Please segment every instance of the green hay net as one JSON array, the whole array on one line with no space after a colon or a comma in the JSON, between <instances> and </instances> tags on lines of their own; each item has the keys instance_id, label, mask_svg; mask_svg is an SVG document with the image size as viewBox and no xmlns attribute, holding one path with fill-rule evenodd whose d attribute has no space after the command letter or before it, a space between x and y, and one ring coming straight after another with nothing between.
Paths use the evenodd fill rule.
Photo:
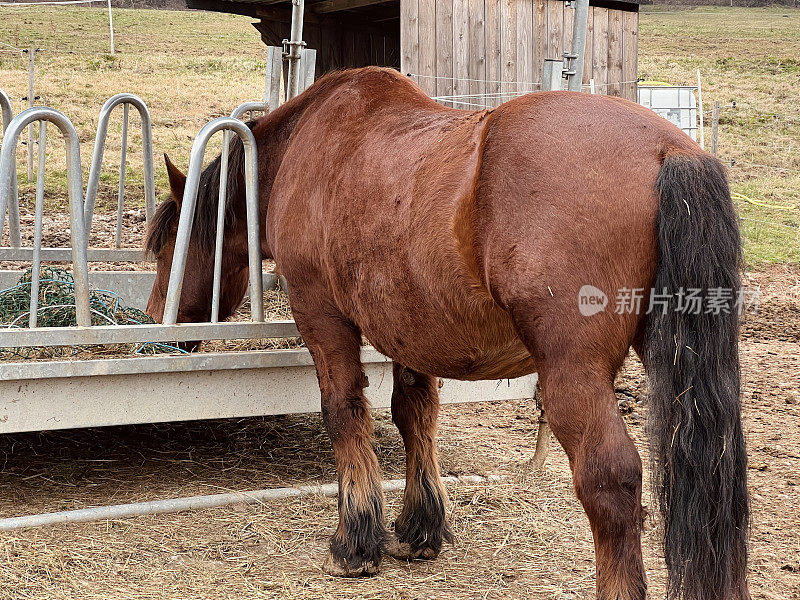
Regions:
<instances>
[{"instance_id":1,"label":"green hay net","mask_svg":"<svg viewBox=\"0 0 800 600\"><path fill-rule=\"evenodd\" d=\"M38 327L63 327L76 326L74 282L71 271L51 266L43 266L40 271L38 318ZM46 358L84 354L127 354L132 352L138 354L152 354L181 351L173 346L155 343L107 346L12 348L0 348L0 358ZM112 291L91 289L90 294L90 306L93 325L129 325L154 323L153 319L138 309L122 305L119 296ZM22 274L16 286L0 291L0 327L27 328L30 312L32 270L28 269Z\"/></svg>"}]
</instances>

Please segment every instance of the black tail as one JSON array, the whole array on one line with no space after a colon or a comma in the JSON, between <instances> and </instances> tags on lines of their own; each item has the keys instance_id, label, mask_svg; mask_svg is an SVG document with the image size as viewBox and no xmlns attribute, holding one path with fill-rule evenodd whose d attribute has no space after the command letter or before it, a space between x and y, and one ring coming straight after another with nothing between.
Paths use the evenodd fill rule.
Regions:
<instances>
[{"instance_id":1,"label":"black tail","mask_svg":"<svg viewBox=\"0 0 800 600\"><path fill-rule=\"evenodd\" d=\"M741 248L739 229L723 166L710 155L675 151L666 154L657 182L659 205L657 224L659 258L654 288L656 294L666 293L671 296L669 309L651 313L647 324L645 360L650 381L650 433L655 487L665 523L665 556L668 569L670 600L749 600L746 578L749 510L746 478L747 458L740 417L740 378L738 352L738 312L734 306L740 286ZM729 295L729 312L716 312L706 300ZM698 313L686 297L697 288L705 301Z\"/></svg>"}]
</instances>

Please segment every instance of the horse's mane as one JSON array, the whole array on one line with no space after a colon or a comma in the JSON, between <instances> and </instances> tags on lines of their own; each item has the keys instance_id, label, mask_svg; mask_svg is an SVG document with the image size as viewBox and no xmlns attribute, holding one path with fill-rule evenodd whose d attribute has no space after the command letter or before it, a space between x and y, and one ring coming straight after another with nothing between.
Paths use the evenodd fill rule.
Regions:
<instances>
[{"instance_id":1,"label":"horse's mane","mask_svg":"<svg viewBox=\"0 0 800 600\"><path fill-rule=\"evenodd\" d=\"M283 104L274 111L256 121L246 123L252 129L258 124L257 142L271 134L289 135L297 120L308 106L318 99L327 97L342 84L355 83L363 77L370 79L374 90L379 89L386 94L396 84L405 88L406 92L425 101L430 102L427 96L406 77L394 70L376 67L368 67L360 69L333 71L323 76L301 95ZM221 157L217 156L203 171L200 178L192 235L194 242L207 252L213 251L216 234L216 218L218 200ZM244 193L244 147L238 136L234 136L229 149L228 183L226 202L226 229L233 225L237 217L234 208ZM159 206L151 221L145 239L145 252L158 255L169 239L173 225L179 216L179 207L173 198L169 198Z\"/></svg>"},{"instance_id":2,"label":"horse's mane","mask_svg":"<svg viewBox=\"0 0 800 600\"><path fill-rule=\"evenodd\" d=\"M192 231L193 241L210 253L213 249L216 237L217 208L220 188L221 156L217 156L201 173L199 184ZM240 195L244 193L244 146L239 136L233 136L229 149L225 225L226 229L235 223L236 216L234 208ZM180 210L174 198L170 197L159 205L149 225L144 244L145 252L158 255L168 241L173 225L179 216ZM256 121L251 121L246 124L252 129Z\"/></svg>"}]
</instances>

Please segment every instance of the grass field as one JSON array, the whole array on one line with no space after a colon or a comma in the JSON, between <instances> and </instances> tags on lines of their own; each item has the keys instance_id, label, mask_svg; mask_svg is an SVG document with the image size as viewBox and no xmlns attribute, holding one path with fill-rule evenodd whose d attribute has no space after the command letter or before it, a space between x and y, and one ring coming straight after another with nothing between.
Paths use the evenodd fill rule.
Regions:
<instances>
[{"instance_id":1,"label":"grass field","mask_svg":"<svg viewBox=\"0 0 800 600\"><path fill-rule=\"evenodd\" d=\"M706 125L710 124L710 108L715 100L723 106L736 102L736 108L723 108L720 120L720 157L726 161L735 160L731 173L734 193L746 196L757 205L735 196L743 224L747 259L750 264L800 261L800 11L783 8L755 9L703 7L693 10L664 11L649 6L641 15L639 76L643 78L690 85L696 82L696 70L700 68L703 78L703 99L706 110ZM705 141L710 139L710 127ZM781 208L766 208L764 204Z\"/></svg>"},{"instance_id":2,"label":"grass field","mask_svg":"<svg viewBox=\"0 0 800 600\"><path fill-rule=\"evenodd\" d=\"M74 122L81 138L85 181L100 105L115 92L131 91L146 100L153 116L156 153L168 152L178 165L186 166L192 139L208 119L228 113L239 103L262 97L265 49L249 18L212 13L116 9L115 14L117 55L108 55L107 15L103 10L75 7L0 8L5 27L0 42L18 48L34 46L46 49L37 56L37 92L43 103L65 112ZM722 110L719 154L726 161L735 160L731 175L745 234L748 264L800 261L800 40L800 11L785 8L753 9L704 7L693 10L664 11L657 8L642 11L640 39L640 77L680 84L694 84L698 67L703 75L706 109L717 99L724 106L736 101L737 107ZM24 58L7 46L0 44L0 86L14 99L17 112L23 106L20 99L28 91ZM115 202L120 135L118 114L111 125L101 185L99 210L111 210ZM54 155L48 174L48 197L54 206L65 198L65 174L58 156L64 153L54 138L47 150ZM135 146L141 139L134 116L127 175L132 202L142 202L141 157ZM19 153L24 207L32 209L33 188L24 175L24 154ZM159 157L156 182L160 192L166 191L166 174Z\"/></svg>"}]
</instances>

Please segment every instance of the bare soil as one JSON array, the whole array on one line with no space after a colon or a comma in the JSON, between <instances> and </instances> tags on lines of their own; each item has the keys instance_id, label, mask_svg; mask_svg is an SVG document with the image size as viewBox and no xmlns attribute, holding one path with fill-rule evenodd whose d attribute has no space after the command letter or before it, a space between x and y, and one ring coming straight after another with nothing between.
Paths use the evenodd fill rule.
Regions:
<instances>
[{"instance_id":1,"label":"bare soil","mask_svg":"<svg viewBox=\"0 0 800 600\"><path fill-rule=\"evenodd\" d=\"M387 558L379 575L368 580L339 580L326 576L320 568L336 519L336 499L314 497L185 513L7 532L0 536L0 598L139 599L154 598L446 598L579 599L594 597L593 546L587 520L573 493L566 457L555 442L544 470L534 473L529 466L536 434L536 412L532 399L513 402L447 406L441 409L440 457L445 474L503 474L509 477L500 483L450 486L451 516L458 541L433 562L404 563ZM336 480L332 455L319 415L304 415L8 435L0 438L0 515L8 516L126 502ZM778 266L747 275L763 292L758 313L748 315L742 334L743 397L745 428L749 446L752 511L750 582L755 600L800 600L800 313L800 267ZM641 364L632 356L617 379L617 395L629 429L647 464L645 377ZM376 449L386 478L403 477L403 445L386 411L376 411ZM659 516L650 514L643 542L652 598L663 597L664 566L659 549ZM400 493L387 495L387 517L390 521L400 510ZM652 505L647 486L645 502Z\"/></svg>"}]
</instances>

